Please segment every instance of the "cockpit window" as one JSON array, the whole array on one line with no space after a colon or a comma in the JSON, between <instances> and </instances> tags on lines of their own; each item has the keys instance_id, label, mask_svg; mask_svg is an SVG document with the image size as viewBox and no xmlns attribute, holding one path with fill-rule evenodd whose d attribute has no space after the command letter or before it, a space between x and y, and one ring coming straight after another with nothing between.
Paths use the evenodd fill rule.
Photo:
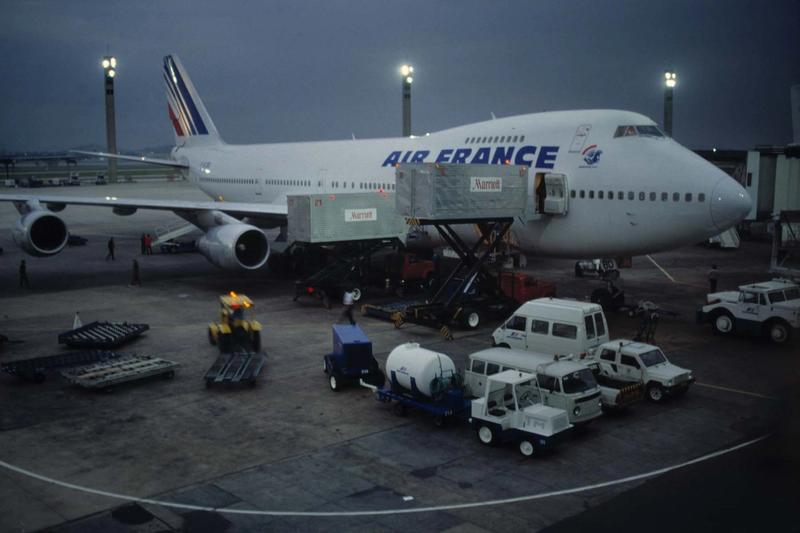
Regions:
<instances>
[{"instance_id":1,"label":"cockpit window","mask_svg":"<svg viewBox=\"0 0 800 533\"><path fill-rule=\"evenodd\" d=\"M657 126L651 125L647 125L645 126L636 126L637 131L639 135L644 136L662 137L664 136Z\"/></svg>"},{"instance_id":2,"label":"cockpit window","mask_svg":"<svg viewBox=\"0 0 800 533\"><path fill-rule=\"evenodd\" d=\"M664 135L658 127L654 125L643 125L639 126L631 125L623 125L617 127L614 134L614 138L633 136L637 136L664 137Z\"/></svg>"}]
</instances>

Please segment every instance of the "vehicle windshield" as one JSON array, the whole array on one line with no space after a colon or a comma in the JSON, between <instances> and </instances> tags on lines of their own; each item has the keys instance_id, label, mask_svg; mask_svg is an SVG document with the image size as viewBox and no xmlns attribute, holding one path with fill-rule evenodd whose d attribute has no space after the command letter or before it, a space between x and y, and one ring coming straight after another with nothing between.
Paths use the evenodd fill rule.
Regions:
<instances>
[{"instance_id":1,"label":"vehicle windshield","mask_svg":"<svg viewBox=\"0 0 800 533\"><path fill-rule=\"evenodd\" d=\"M593 389L597 387L597 382L594 375L590 369L586 368L578 371L576 371L562 377L562 389L566 394L578 393Z\"/></svg>"},{"instance_id":2,"label":"vehicle windshield","mask_svg":"<svg viewBox=\"0 0 800 533\"><path fill-rule=\"evenodd\" d=\"M650 367L662 363L666 363L667 360L663 353L660 349L655 349L650 351L642 353L639 356L643 363L646 367Z\"/></svg>"},{"instance_id":3,"label":"vehicle windshield","mask_svg":"<svg viewBox=\"0 0 800 533\"><path fill-rule=\"evenodd\" d=\"M787 289L784 291L786 298L786 300L795 300L800 299L800 288L790 288L792 289Z\"/></svg>"},{"instance_id":4,"label":"vehicle windshield","mask_svg":"<svg viewBox=\"0 0 800 533\"><path fill-rule=\"evenodd\" d=\"M538 400L538 388L533 379L528 381L520 383L516 387L517 400L519 405L519 409L522 410L529 406L534 405Z\"/></svg>"}]
</instances>

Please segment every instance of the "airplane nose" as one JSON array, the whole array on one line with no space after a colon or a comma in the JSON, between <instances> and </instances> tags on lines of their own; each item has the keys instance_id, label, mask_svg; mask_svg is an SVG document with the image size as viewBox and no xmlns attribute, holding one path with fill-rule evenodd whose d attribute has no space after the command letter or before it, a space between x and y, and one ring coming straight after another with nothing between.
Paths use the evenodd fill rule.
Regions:
<instances>
[{"instance_id":1,"label":"airplane nose","mask_svg":"<svg viewBox=\"0 0 800 533\"><path fill-rule=\"evenodd\" d=\"M710 208L712 220L717 229L721 232L733 226L742 220L751 211L752 201L750 196L744 188L732 178L726 175L720 178L715 187L711 196Z\"/></svg>"}]
</instances>

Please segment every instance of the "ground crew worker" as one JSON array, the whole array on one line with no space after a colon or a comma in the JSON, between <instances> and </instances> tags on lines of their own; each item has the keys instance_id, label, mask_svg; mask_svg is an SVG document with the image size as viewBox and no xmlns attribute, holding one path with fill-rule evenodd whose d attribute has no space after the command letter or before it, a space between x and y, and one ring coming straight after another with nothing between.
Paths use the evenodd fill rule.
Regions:
<instances>
[{"instance_id":1,"label":"ground crew worker","mask_svg":"<svg viewBox=\"0 0 800 533\"><path fill-rule=\"evenodd\" d=\"M137 260L133 258L132 267L132 275L131 286L141 286L140 275L139 265Z\"/></svg>"},{"instance_id":2,"label":"ground crew worker","mask_svg":"<svg viewBox=\"0 0 800 533\"><path fill-rule=\"evenodd\" d=\"M115 259L114 253L115 249L115 246L114 239L112 236L109 240L107 245L108 249L108 253L105 259L106 259L107 262L110 258L113 262Z\"/></svg>"},{"instance_id":3,"label":"ground crew worker","mask_svg":"<svg viewBox=\"0 0 800 533\"><path fill-rule=\"evenodd\" d=\"M717 269L717 265L713 264L711 268L708 273L708 277L710 292L716 292L718 280L719 272Z\"/></svg>"},{"instance_id":4,"label":"ground crew worker","mask_svg":"<svg viewBox=\"0 0 800 533\"><path fill-rule=\"evenodd\" d=\"M141 255L146 255L147 251L146 246L146 240L144 232L141 236L140 241L140 247Z\"/></svg>"},{"instance_id":5,"label":"ground crew worker","mask_svg":"<svg viewBox=\"0 0 800 533\"><path fill-rule=\"evenodd\" d=\"M356 324L353 316L354 294L353 289L348 289L344 291L343 300L343 306L344 304L343 316L347 318L352 326Z\"/></svg>"},{"instance_id":6,"label":"ground crew worker","mask_svg":"<svg viewBox=\"0 0 800 533\"><path fill-rule=\"evenodd\" d=\"M150 234L146 234L145 237L145 245L146 255L152 255L152 242L153 240Z\"/></svg>"},{"instance_id":7,"label":"ground crew worker","mask_svg":"<svg viewBox=\"0 0 800 533\"><path fill-rule=\"evenodd\" d=\"M26 262L23 258L20 263L19 270L19 286L22 288L30 288L27 272Z\"/></svg>"}]
</instances>

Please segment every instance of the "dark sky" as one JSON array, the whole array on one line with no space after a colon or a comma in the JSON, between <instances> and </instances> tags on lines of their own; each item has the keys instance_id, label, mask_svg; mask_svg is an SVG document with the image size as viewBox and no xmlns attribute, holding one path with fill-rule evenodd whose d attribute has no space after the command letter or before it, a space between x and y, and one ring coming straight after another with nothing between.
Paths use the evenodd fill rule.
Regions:
<instances>
[{"instance_id":1,"label":"dark sky","mask_svg":"<svg viewBox=\"0 0 800 533\"><path fill-rule=\"evenodd\" d=\"M407 60L415 66L412 131L423 133L490 118L547 110L590 108L622 108L640 112L662 123L664 69L673 66L680 76L675 94L674 137L688 147L746 148L765 143L784 144L791 140L789 86L800 83L800 0L541 1L463 0L386 1L183 1L153 0L122 1L4 0L0 2L2 74L0 78L0 151L59 149L91 143L105 144L101 57L108 50L120 60L116 82L118 142L121 149L173 144L161 76L162 56L174 52L181 57L223 137L229 142L269 142L397 136L401 130L399 65Z\"/></svg>"}]
</instances>

